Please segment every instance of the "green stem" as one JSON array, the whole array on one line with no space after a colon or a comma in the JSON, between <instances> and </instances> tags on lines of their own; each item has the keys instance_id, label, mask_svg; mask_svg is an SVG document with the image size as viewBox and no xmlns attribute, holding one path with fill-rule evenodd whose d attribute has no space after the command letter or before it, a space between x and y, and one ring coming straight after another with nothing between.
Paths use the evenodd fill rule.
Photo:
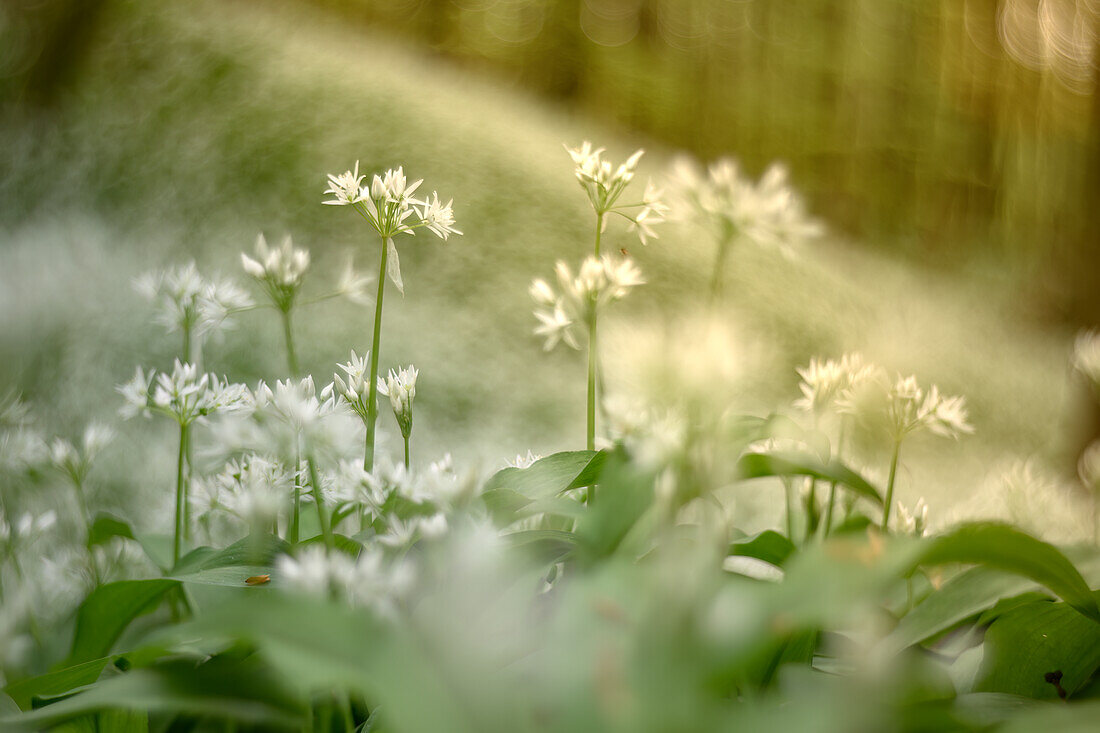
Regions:
<instances>
[{"instance_id":1,"label":"green stem","mask_svg":"<svg viewBox=\"0 0 1100 733\"><path fill-rule=\"evenodd\" d=\"M185 363L194 364L201 372L201 340L194 338L192 321L188 320L183 330L183 356ZM182 521L183 533L184 542L190 541L191 517L190 513L189 492L185 491L183 497ZM189 486L193 467L193 444L188 433L184 459L185 460L186 482Z\"/></svg>"},{"instance_id":2,"label":"green stem","mask_svg":"<svg viewBox=\"0 0 1100 733\"><path fill-rule=\"evenodd\" d=\"M816 482L816 478L810 478L810 489L807 497L806 508L806 533L805 537L807 542L812 538L816 531L817 527L817 500L816 491L817 487Z\"/></svg>"},{"instance_id":3,"label":"green stem","mask_svg":"<svg viewBox=\"0 0 1100 733\"><path fill-rule=\"evenodd\" d=\"M893 497L896 474L900 450L901 440L897 438L895 441L889 474L881 527L885 533L888 529L888 525Z\"/></svg>"},{"instance_id":4,"label":"green stem","mask_svg":"<svg viewBox=\"0 0 1100 733\"><path fill-rule=\"evenodd\" d=\"M404 465L407 470L410 466L410 436L408 435L403 436L404 440Z\"/></svg>"},{"instance_id":5,"label":"green stem","mask_svg":"<svg viewBox=\"0 0 1100 733\"><path fill-rule=\"evenodd\" d=\"M590 306L589 323L588 363L587 374L587 415L586 448L590 451L595 449L596 406L597 392L596 386L597 338L597 323L595 302L591 302Z\"/></svg>"},{"instance_id":6,"label":"green stem","mask_svg":"<svg viewBox=\"0 0 1100 733\"><path fill-rule=\"evenodd\" d=\"M371 353L370 379L367 385L368 397L366 433L364 457L364 470L369 471L373 470L376 421L377 417L377 382L383 301L388 253L388 240L383 239L381 250Z\"/></svg>"},{"instance_id":7,"label":"green stem","mask_svg":"<svg viewBox=\"0 0 1100 733\"><path fill-rule=\"evenodd\" d=\"M298 544L300 537L300 514L301 492L301 480L300 465L301 463L300 446L296 445L295 456L295 463L293 473L293 495L290 524L288 531L290 544Z\"/></svg>"},{"instance_id":8,"label":"green stem","mask_svg":"<svg viewBox=\"0 0 1100 733\"><path fill-rule=\"evenodd\" d=\"M786 508L786 523L788 539L793 543L794 542L793 489L789 479L783 477L782 482L784 486L784 493Z\"/></svg>"},{"instance_id":9,"label":"green stem","mask_svg":"<svg viewBox=\"0 0 1100 733\"><path fill-rule=\"evenodd\" d=\"M186 424L181 424L177 468L176 505L174 541L173 548L173 565L178 564L181 554L181 545L183 537L183 523L186 519L185 510L187 488L185 478L185 467L186 455L190 426Z\"/></svg>"},{"instance_id":10,"label":"green stem","mask_svg":"<svg viewBox=\"0 0 1100 733\"><path fill-rule=\"evenodd\" d=\"M349 696L345 691L338 694L338 701L346 733L354 733L355 727L354 719Z\"/></svg>"},{"instance_id":11,"label":"green stem","mask_svg":"<svg viewBox=\"0 0 1100 733\"><path fill-rule=\"evenodd\" d=\"M316 468L315 461L311 453L307 451L307 463L310 475L313 495L326 548L331 551L335 546L329 517L325 509L322 494L319 473Z\"/></svg>"},{"instance_id":12,"label":"green stem","mask_svg":"<svg viewBox=\"0 0 1100 733\"><path fill-rule=\"evenodd\" d=\"M299 373L299 365L295 349L291 321L291 312L288 308L280 311L283 325L288 365L291 376L296 377Z\"/></svg>"},{"instance_id":13,"label":"green stem","mask_svg":"<svg viewBox=\"0 0 1100 733\"><path fill-rule=\"evenodd\" d=\"M830 485L825 519L823 531L823 539L828 537L832 527L836 495L837 482L833 481ZM845 423L842 416L839 430L836 453L836 458L839 462L842 454L845 437Z\"/></svg>"}]
</instances>

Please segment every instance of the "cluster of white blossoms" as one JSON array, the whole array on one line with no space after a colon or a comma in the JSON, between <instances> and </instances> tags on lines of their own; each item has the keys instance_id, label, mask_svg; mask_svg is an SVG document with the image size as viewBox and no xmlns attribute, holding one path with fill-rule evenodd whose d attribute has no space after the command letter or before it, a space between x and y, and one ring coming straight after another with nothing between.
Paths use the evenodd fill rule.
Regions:
<instances>
[{"instance_id":1,"label":"cluster of white blossoms","mask_svg":"<svg viewBox=\"0 0 1100 733\"><path fill-rule=\"evenodd\" d=\"M898 376L894 382L890 381L885 370L876 365L865 362L859 354L850 353L837 360L811 360L809 366L797 370L802 380L799 386L803 396L793 404L797 408L817 414L829 411L853 416L866 423L882 425L897 442L911 434L925 429L941 437L955 438L972 432L964 397L943 395L934 384L925 391L914 376Z\"/></svg>"},{"instance_id":2,"label":"cluster of white blossoms","mask_svg":"<svg viewBox=\"0 0 1100 733\"><path fill-rule=\"evenodd\" d=\"M412 403L416 393L416 382L418 375L418 370L410 364L407 368L401 368L396 371L390 369L387 377L378 377L377 388L379 393L388 397L395 417L403 437L407 439L411 435L412 423Z\"/></svg>"},{"instance_id":3,"label":"cluster of white blossoms","mask_svg":"<svg viewBox=\"0 0 1100 733\"><path fill-rule=\"evenodd\" d=\"M250 296L232 280L220 277L206 279L201 276L194 262L189 262L183 266L145 273L134 281L135 289L157 306L156 317L170 332L175 331L194 332L201 336L231 327L230 314L253 306Z\"/></svg>"},{"instance_id":4,"label":"cluster of white blossoms","mask_svg":"<svg viewBox=\"0 0 1100 733\"><path fill-rule=\"evenodd\" d=\"M248 388L241 384L231 384L226 380L213 374L200 374L196 365L181 363L177 358L171 373L150 371L147 375L139 366L132 380L118 387L125 401L119 413L124 417L147 416L155 412L168 416L184 426L217 413L231 412L248 407L251 402Z\"/></svg>"},{"instance_id":5,"label":"cluster of white blossoms","mask_svg":"<svg viewBox=\"0 0 1100 733\"><path fill-rule=\"evenodd\" d=\"M27 405L17 396L10 395L0 400L0 470L16 473L26 473L48 459L48 451L43 434L33 426Z\"/></svg>"},{"instance_id":6,"label":"cluster of white blossoms","mask_svg":"<svg viewBox=\"0 0 1100 733\"><path fill-rule=\"evenodd\" d=\"M242 458L229 461L221 472L203 483L208 502L207 511L223 509L254 526L263 527L269 525L289 503L291 490L294 483L293 474L275 459L265 456L251 454Z\"/></svg>"},{"instance_id":7,"label":"cluster of white blossoms","mask_svg":"<svg viewBox=\"0 0 1100 733\"><path fill-rule=\"evenodd\" d=\"M337 412L337 403L328 390L318 397L312 376L308 376L303 379L276 381L274 390L261 380L252 394L252 404L255 409L254 416L261 418L273 418L288 426L297 433L310 433L324 418Z\"/></svg>"},{"instance_id":8,"label":"cluster of white blossoms","mask_svg":"<svg viewBox=\"0 0 1100 733\"><path fill-rule=\"evenodd\" d=\"M623 163L616 167L609 161L603 159L604 148L594 149L590 141L584 141L580 147L573 149L565 147L575 165L575 175L598 216L613 212L629 220L631 230L636 229L643 246L651 238L658 238L652 227L664 221L668 208L661 200L662 192L649 181L640 203L618 204L620 198L634 177L638 163L644 154L644 150L638 150ZM627 213L628 210L638 210L634 213Z\"/></svg>"},{"instance_id":9,"label":"cluster of white blossoms","mask_svg":"<svg viewBox=\"0 0 1100 733\"><path fill-rule=\"evenodd\" d=\"M369 373L370 351L366 353L360 358L354 350L350 350L350 360L346 363L337 365L345 374L345 378L334 372L332 382L322 392L322 399L328 399L335 396L341 398L365 423L368 419Z\"/></svg>"},{"instance_id":10,"label":"cluster of white blossoms","mask_svg":"<svg viewBox=\"0 0 1100 733\"><path fill-rule=\"evenodd\" d=\"M558 286L557 291L542 278L533 281L529 291L536 304L535 316L541 324L533 331L546 339L545 349L549 351L561 340L576 350L582 348L576 334L579 329L587 329L591 317L600 309L610 303L622 299L635 287L644 283L640 271L630 258L614 259L607 254L598 258L591 256L585 259L579 271L575 276L565 262L559 261L556 266Z\"/></svg>"},{"instance_id":11,"label":"cluster of white blossoms","mask_svg":"<svg viewBox=\"0 0 1100 733\"><path fill-rule=\"evenodd\" d=\"M66 439L56 438L50 443L49 452L51 463L76 486L82 486L93 461L99 452L114 439L114 432L111 428L100 423L92 422L85 428L79 448Z\"/></svg>"},{"instance_id":12,"label":"cluster of white blossoms","mask_svg":"<svg viewBox=\"0 0 1100 733\"><path fill-rule=\"evenodd\" d=\"M801 198L788 183L788 171L782 164L772 164L756 184L741 172L735 160L724 159L714 162L705 172L697 163L686 157L675 161L671 178L675 216L682 221L703 222L719 242L728 242L743 236L764 245L773 246L788 254L801 241L820 236L824 230L820 222L808 216Z\"/></svg>"},{"instance_id":13,"label":"cluster of white blossoms","mask_svg":"<svg viewBox=\"0 0 1100 733\"><path fill-rule=\"evenodd\" d=\"M415 573L411 562L391 558L379 547L368 547L355 558L340 552L326 553L322 546L300 547L294 556L284 555L278 559L275 576L279 583L290 591L344 602L357 607L370 609L388 618L396 616L402 600L413 588Z\"/></svg>"},{"instance_id":14,"label":"cluster of white blossoms","mask_svg":"<svg viewBox=\"0 0 1100 733\"><path fill-rule=\"evenodd\" d=\"M246 273L261 283L271 300L280 310L287 311L291 308L300 289L304 276L310 265L310 256L307 250L294 247L291 236L286 236L278 248L269 247L262 232L258 236L255 248L256 258L241 253L241 263Z\"/></svg>"},{"instance_id":15,"label":"cluster of white blossoms","mask_svg":"<svg viewBox=\"0 0 1100 733\"><path fill-rule=\"evenodd\" d=\"M366 175L360 175L358 160L353 169L338 175L328 175L329 186L323 193L333 196L323 204L353 206L385 242L388 251L387 274L402 293L403 291L399 260L393 238L400 234L414 235L417 228L426 228L445 242L451 234L462 235L455 225L452 199L444 203L435 191L430 198L417 199L412 196L423 183L422 179L409 183L401 167L388 170L382 175L374 174L369 186L363 186Z\"/></svg>"},{"instance_id":16,"label":"cluster of white blossoms","mask_svg":"<svg viewBox=\"0 0 1100 733\"><path fill-rule=\"evenodd\" d=\"M0 508L0 551L0 559L9 554L14 548L23 542L35 539L55 526L57 522L57 513L50 509L38 515L27 512L23 512L13 523L7 519L2 508Z\"/></svg>"}]
</instances>

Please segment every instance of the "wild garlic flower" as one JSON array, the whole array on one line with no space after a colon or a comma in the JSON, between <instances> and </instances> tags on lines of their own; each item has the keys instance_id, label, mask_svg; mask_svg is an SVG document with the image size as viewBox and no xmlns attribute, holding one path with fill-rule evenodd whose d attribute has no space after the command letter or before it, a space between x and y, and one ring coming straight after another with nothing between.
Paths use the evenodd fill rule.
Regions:
<instances>
[{"instance_id":1,"label":"wild garlic flower","mask_svg":"<svg viewBox=\"0 0 1100 733\"><path fill-rule=\"evenodd\" d=\"M453 200L443 203L435 192L430 199L418 200L412 196L423 183L422 179L410 183L401 167L389 170L381 175L374 175L369 186L361 185L367 176L358 174L358 161L354 169L339 175L328 175L329 186L324 193L334 196L324 204L353 206L383 240L387 249L387 275L398 289L403 293L403 285L398 254L393 238L400 234L414 235L417 228L426 228L441 239L447 240L451 234L463 234L454 227Z\"/></svg>"},{"instance_id":2,"label":"wild garlic flower","mask_svg":"<svg viewBox=\"0 0 1100 733\"><path fill-rule=\"evenodd\" d=\"M901 501L897 501L897 509L896 530L903 534L914 536L918 538L923 537L927 534L928 526L928 506L923 497L919 498L911 512Z\"/></svg>"},{"instance_id":3,"label":"wild garlic flower","mask_svg":"<svg viewBox=\"0 0 1100 733\"><path fill-rule=\"evenodd\" d=\"M239 410L248 406L249 396L247 388L240 384L231 384L213 374L199 374L197 366L176 360L172 372L157 373L152 370L147 376L139 366L131 380L117 388L124 398L125 403L119 413L126 418L142 415L147 416L155 412L168 416L185 426L216 413L224 413Z\"/></svg>"},{"instance_id":4,"label":"wild garlic flower","mask_svg":"<svg viewBox=\"0 0 1100 733\"><path fill-rule=\"evenodd\" d=\"M297 382L291 380L277 381L273 390L261 381L251 395L257 417L271 417L289 426L296 432L309 431L324 418L336 412L336 404L331 395L322 394L322 398L318 399L312 377L308 376Z\"/></svg>"},{"instance_id":5,"label":"wild garlic flower","mask_svg":"<svg viewBox=\"0 0 1100 733\"><path fill-rule=\"evenodd\" d=\"M86 427L83 434L80 449L76 448L70 441L58 437L49 445L50 459L55 468L63 474L76 486L82 486L95 457L114 437L114 431L106 425L93 422Z\"/></svg>"},{"instance_id":6,"label":"wild garlic flower","mask_svg":"<svg viewBox=\"0 0 1100 733\"><path fill-rule=\"evenodd\" d=\"M509 467L523 469L529 467L542 458L541 454L535 454L529 449L526 454L517 454L515 458L507 463L506 467Z\"/></svg>"},{"instance_id":7,"label":"wild garlic flower","mask_svg":"<svg viewBox=\"0 0 1100 733\"><path fill-rule=\"evenodd\" d=\"M366 352L362 357L357 356L355 351L351 349L349 362L336 365L346 374L346 379L334 373L333 382L324 389L321 395L322 399L337 398L342 398L354 412L360 416L365 423L368 419L369 371L370 351Z\"/></svg>"},{"instance_id":8,"label":"wild garlic flower","mask_svg":"<svg viewBox=\"0 0 1100 733\"><path fill-rule=\"evenodd\" d=\"M362 273L354 268L354 258L349 254L344 268L341 272L337 287L337 292L356 304L365 305L371 302L369 287L374 281L374 277Z\"/></svg>"},{"instance_id":9,"label":"wild garlic flower","mask_svg":"<svg viewBox=\"0 0 1100 733\"><path fill-rule=\"evenodd\" d=\"M395 617L402 600L412 588L414 578L413 567L405 560L394 561L387 559L379 548L369 547L354 558L339 552L327 553L322 546L299 547L295 556L283 556L279 558L274 575L276 581L293 592L344 602L356 607L368 608L386 617Z\"/></svg>"},{"instance_id":10,"label":"wild garlic flower","mask_svg":"<svg viewBox=\"0 0 1100 733\"><path fill-rule=\"evenodd\" d=\"M1076 337L1073 359L1073 367L1087 378L1096 389L1100 389L1100 332L1092 330L1082 332Z\"/></svg>"},{"instance_id":11,"label":"wild garlic flower","mask_svg":"<svg viewBox=\"0 0 1100 733\"><path fill-rule=\"evenodd\" d=\"M535 316L540 322L533 333L546 339L545 350L549 351L561 340L574 349L581 349L576 331L586 329L591 317L609 303L622 299L635 287L644 283L640 271L630 258L616 260L607 254L599 258L588 256L575 276L564 261L559 261L556 266L558 291L542 279L533 280L529 292L536 304Z\"/></svg>"},{"instance_id":12,"label":"wild garlic flower","mask_svg":"<svg viewBox=\"0 0 1100 733\"><path fill-rule=\"evenodd\" d=\"M268 457L252 454L242 459L230 461L219 475L214 477L212 483L218 490L219 503L232 513L255 526L269 526L288 504L293 482L292 474L276 460Z\"/></svg>"},{"instance_id":13,"label":"wild garlic flower","mask_svg":"<svg viewBox=\"0 0 1100 733\"><path fill-rule=\"evenodd\" d=\"M859 388L859 385L874 377L878 369L874 365L865 363L862 356L857 353L847 353L838 360L831 359L823 361L816 358L812 358L808 366L796 370L801 379L799 386L803 396L793 403L795 408L816 414L835 409L849 391Z\"/></svg>"},{"instance_id":14,"label":"wild garlic flower","mask_svg":"<svg viewBox=\"0 0 1100 733\"><path fill-rule=\"evenodd\" d=\"M252 299L234 281L217 276L211 279L202 278L194 262L190 262L183 266L145 273L134 281L135 290L157 305L157 320L171 332L176 331L194 332L203 335L232 327L231 314L252 306Z\"/></svg>"},{"instance_id":15,"label":"wild garlic flower","mask_svg":"<svg viewBox=\"0 0 1100 733\"><path fill-rule=\"evenodd\" d=\"M564 146L575 165L575 175L598 217L612 212L626 218L630 223L630 230L637 230L642 244L646 244L649 238L657 238L652 226L663 221L668 208L660 201L661 192L650 182L647 186L642 203L618 204L619 200L634 177L638 163L644 154L644 150L639 149L617 168L611 162L602 159L605 148L594 149L590 141L584 141L580 147L574 149ZM626 213L632 209L638 209L637 214Z\"/></svg>"},{"instance_id":16,"label":"wild garlic flower","mask_svg":"<svg viewBox=\"0 0 1100 733\"><path fill-rule=\"evenodd\" d=\"M893 384L886 384L880 373L861 384L849 388L838 402L841 411L871 422L882 421L893 439L899 442L908 435L925 429L938 436L956 439L963 434L973 433L974 429L969 423L965 399L960 396L949 396L941 394L937 386L933 385L926 391L920 386L915 376L899 376Z\"/></svg>"},{"instance_id":17,"label":"wild garlic flower","mask_svg":"<svg viewBox=\"0 0 1100 733\"><path fill-rule=\"evenodd\" d=\"M416 393L416 382L418 375L418 371L413 365L395 371L390 369L387 378L378 377L377 389L380 393L389 397L392 409L403 437L407 438L411 435L412 421L412 403Z\"/></svg>"},{"instance_id":18,"label":"wild garlic flower","mask_svg":"<svg viewBox=\"0 0 1100 733\"><path fill-rule=\"evenodd\" d=\"M0 508L0 548L7 552L20 545L25 541L32 541L55 526L57 522L56 511L48 510L40 514L33 514L29 512L22 513L16 521L10 523L6 518L2 508Z\"/></svg>"},{"instance_id":19,"label":"wild garlic flower","mask_svg":"<svg viewBox=\"0 0 1100 733\"><path fill-rule=\"evenodd\" d=\"M29 470L48 460L48 451L45 441L39 431L33 428L27 405L17 396L9 395L0 399L0 469L21 473Z\"/></svg>"},{"instance_id":20,"label":"wild garlic flower","mask_svg":"<svg viewBox=\"0 0 1100 733\"><path fill-rule=\"evenodd\" d=\"M743 236L763 245L776 247L787 254L802 241L820 236L824 230L821 224L807 215L802 200L789 185L787 169L779 164L772 164L756 185L742 173L736 161L729 159L717 160L705 172L693 161L687 157L676 160L670 177L674 216L681 221L701 222L719 242L726 243Z\"/></svg>"},{"instance_id":21,"label":"wild garlic flower","mask_svg":"<svg viewBox=\"0 0 1100 733\"><path fill-rule=\"evenodd\" d=\"M290 236L285 237L281 246L273 249L269 247L263 234L258 235L255 247L256 259L241 253L242 266L246 273L256 279L262 285L275 306L285 312L291 309L301 287L304 276L310 265L310 256L307 250L294 247Z\"/></svg>"}]
</instances>

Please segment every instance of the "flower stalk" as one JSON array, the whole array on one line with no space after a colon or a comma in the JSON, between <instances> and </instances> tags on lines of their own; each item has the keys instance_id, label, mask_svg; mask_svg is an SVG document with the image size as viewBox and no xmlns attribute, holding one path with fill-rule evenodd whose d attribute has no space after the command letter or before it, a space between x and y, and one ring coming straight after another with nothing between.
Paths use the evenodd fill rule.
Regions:
<instances>
[{"instance_id":1,"label":"flower stalk","mask_svg":"<svg viewBox=\"0 0 1100 733\"><path fill-rule=\"evenodd\" d=\"M388 251L392 243L391 239L383 238L381 250L375 311L370 362L370 376L367 384L372 386L376 384L378 379L378 358L380 343L384 290L388 260ZM369 472L373 470L375 439L378 407L376 390L368 389L368 397L366 423L366 432L364 454L364 470Z\"/></svg>"}]
</instances>

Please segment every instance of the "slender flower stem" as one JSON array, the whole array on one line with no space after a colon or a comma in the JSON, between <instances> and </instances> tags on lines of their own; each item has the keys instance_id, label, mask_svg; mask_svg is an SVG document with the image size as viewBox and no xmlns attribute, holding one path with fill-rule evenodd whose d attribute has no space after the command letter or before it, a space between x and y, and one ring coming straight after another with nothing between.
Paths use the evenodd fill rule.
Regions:
<instances>
[{"instance_id":1,"label":"slender flower stem","mask_svg":"<svg viewBox=\"0 0 1100 733\"><path fill-rule=\"evenodd\" d=\"M290 309L281 309L280 312L283 325L288 365L291 376L296 377L299 373L299 365L294 344L293 334L291 322L291 313Z\"/></svg>"},{"instance_id":2,"label":"slender flower stem","mask_svg":"<svg viewBox=\"0 0 1100 733\"><path fill-rule=\"evenodd\" d=\"M301 474L300 470L301 460L301 455L300 446L296 445L295 452L295 464L293 474L293 496L290 523L288 530L289 540L291 544L298 544L300 537L300 514L301 492Z\"/></svg>"},{"instance_id":3,"label":"slender flower stem","mask_svg":"<svg viewBox=\"0 0 1100 733\"><path fill-rule=\"evenodd\" d=\"M810 477L810 484L806 504L806 541L808 542L816 532L818 511L816 489L817 491L817 479Z\"/></svg>"},{"instance_id":4,"label":"slender flower stem","mask_svg":"<svg viewBox=\"0 0 1100 733\"><path fill-rule=\"evenodd\" d=\"M597 364L598 350L597 327L597 307L594 297L590 305L588 328L589 332L587 380L587 413L586 446L587 450L595 450L595 436L597 389ZM594 253L595 257L600 257L600 247L605 214L601 211L597 216L594 246Z\"/></svg>"},{"instance_id":5,"label":"slender flower stem","mask_svg":"<svg viewBox=\"0 0 1100 733\"><path fill-rule=\"evenodd\" d=\"M333 550L335 545L329 518L323 500L320 480L315 461L311 453L307 451L307 462L314 499L325 545L328 550Z\"/></svg>"},{"instance_id":6,"label":"slender flower stem","mask_svg":"<svg viewBox=\"0 0 1100 733\"><path fill-rule=\"evenodd\" d=\"M196 365L201 372L201 340L194 338L193 320L189 319L184 323L182 353L184 362ZM185 491L183 497L182 524L184 541L190 540L191 520L189 497L189 492ZM189 486L193 467L193 444L188 433L186 441L185 456L186 482Z\"/></svg>"},{"instance_id":7,"label":"slender flower stem","mask_svg":"<svg viewBox=\"0 0 1100 733\"><path fill-rule=\"evenodd\" d=\"M404 437L404 465L407 470L410 466L410 436L406 435L402 437Z\"/></svg>"},{"instance_id":8,"label":"slender flower stem","mask_svg":"<svg viewBox=\"0 0 1100 733\"><path fill-rule=\"evenodd\" d=\"M881 526L883 531L887 531L893 497L896 474L900 450L901 441L900 438L895 440L889 475Z\"/></svg>"},{"instance_id":9,"label":"slender flower stem","mask_svg":"<svg viewBox=\"0 0 1100 733\"><path fill-rule=\"evenodd\" d=\"M175 526L173 550L173 565L178 564L181 554L181 545L184 531L183 524L186 518L185 509L187 489L185 477L185 464L190 425L181 423L177 470L176 505Z\"/></svg>"},{"instance_id":10,"label":"slender flower stem","mask_svg":"<svg viewBox=\"0 0 1100 733\"><path fill-rule=\"evenodd\" d=\"M793 544L794 540L794 521L793 510L794 506L793 493L793 488L789 479L783 477L782 482L784 486L784 492L786 515L786 525L788 538Z\"/></svg>"},{"instance_id":11,"label":"slender flower stem","mask_svg":"<svg viewBox=\"0 0 1100 733\"><path fill-rule=\"evenodd\" d=\"M834 509L836 497L837 481L831 482L828 496L827 507L822 537L827 538L832 528ZM836 454L838 461L842 454L845 437L845 425L842 415L839 431Z\"/></svg>"},{"instance_id":12,"label":"slender flower stem","mask_svg":"<svg viewBox=\"0 0 1100 733\"><path fill-rule=\"evenodd\" d=\"M377 382L384 289L388 254L388 240L384 238L382 242L379 270L371 354L370 379L367 385L368 396L366 432L364 458L364 470L369 471L373 470L376 421L377 417Z\"/></svg>"}]
</instances>

